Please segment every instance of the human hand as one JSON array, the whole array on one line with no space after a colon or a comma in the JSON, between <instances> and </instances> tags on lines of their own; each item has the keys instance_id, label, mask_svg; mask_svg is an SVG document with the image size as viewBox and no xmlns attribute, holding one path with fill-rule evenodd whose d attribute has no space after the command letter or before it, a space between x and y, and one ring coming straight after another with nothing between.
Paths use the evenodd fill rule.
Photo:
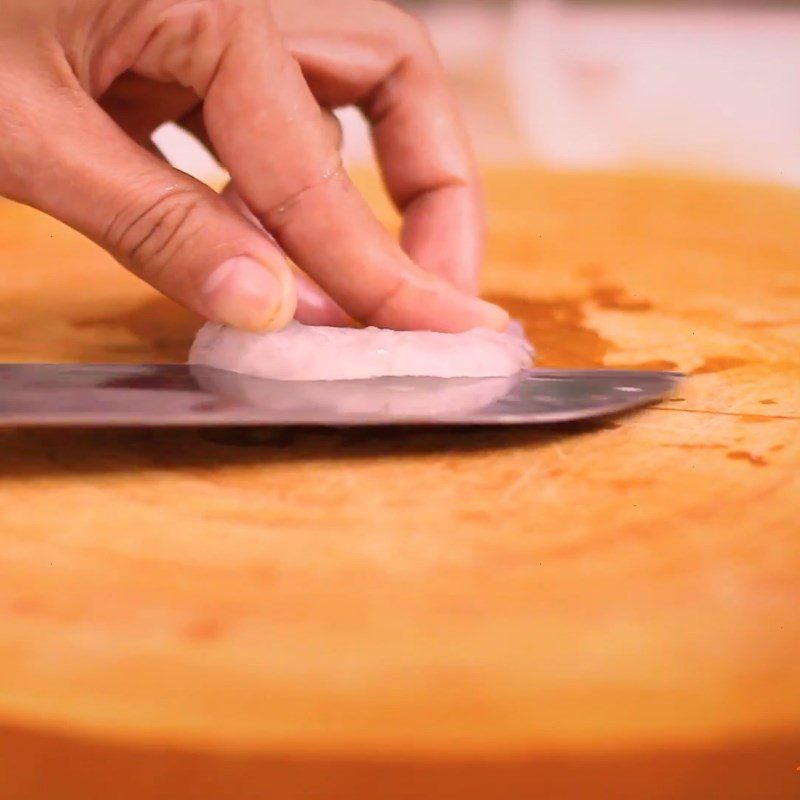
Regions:
<instances>
[{"instance_id":1,"label":"human hand","mask_svg":"<svg viewBox=\"0 0 800 800\"><path fill-rule=\"evenodd\" d=\"M471 296L481 255L481 206L474 169L435 54L417 22L392 7L373 0L189 0L6 0L0 34L0 193L42 209L93 238L137 274L168 295L210 319L248 329L280 328L295 314L295 282L284 252L349 314L366 323L387 327L457 331L479 326L503 328L508 318L501 310ZM357 103L370 118L387 187L404 216L403 250L379 224L342 169L327 108ZM256 227L209 188L167 165L153 150L149 135L165 120L177 120L208 143L231 174L239 195L264 228ZM305 294L306 316L313 316L313 300ZM334 313L322 303L318 317Z\"/></svg>"}]
</instances>

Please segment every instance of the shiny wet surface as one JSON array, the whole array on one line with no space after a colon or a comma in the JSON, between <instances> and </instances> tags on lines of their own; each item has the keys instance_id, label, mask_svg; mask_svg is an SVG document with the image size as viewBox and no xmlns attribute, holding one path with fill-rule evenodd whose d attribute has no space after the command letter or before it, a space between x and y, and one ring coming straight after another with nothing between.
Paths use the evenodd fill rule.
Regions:
<instances>
[{"instance_id":1,"label":"shiny wet surface","mask_svg":"<svg viewBox=\"0 0 800 800\"><path fill-rule=\"evenodd\" d=\"M390 378L350 381L277 381L260 379L205 367L177 365L88 365L0 364L0 422L9 425L119 425L142 426L239 425L319 425L323 426L436 425L552 424L612 415L662 399L673 390L679 379L675 373L613 370L532 370L512 377L473 379Z\"/></svg>"}]
</instances>

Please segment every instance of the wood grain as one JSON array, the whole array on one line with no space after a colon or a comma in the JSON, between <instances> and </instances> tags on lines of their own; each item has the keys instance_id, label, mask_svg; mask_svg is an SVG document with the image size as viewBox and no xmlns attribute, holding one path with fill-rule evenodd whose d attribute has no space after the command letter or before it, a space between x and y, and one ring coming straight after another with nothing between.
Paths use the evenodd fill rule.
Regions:
<instances>
[{"instance_id":1,"label":"wood grain","mask_svg":"<svg viewBox=\"0 0 800 800\"><path fill-rule=\"evenodd\" d=\"M651 176L553 175L519 170L489 174L492 221L485 290L525 322L545 365L676 368L692 374L677 396L657 408L609 422L561 429L372 432L276 431L0 431L0 794L1 798L170 797L393 798L658 797L784 798L800 792L800 521L800 193L774 188ZM182 361L198 321L134 280L78 235L27 209L0 204L0 361ZM390 220L374 178L362 175L360 183Z\"/></svg>"}]
</instances>

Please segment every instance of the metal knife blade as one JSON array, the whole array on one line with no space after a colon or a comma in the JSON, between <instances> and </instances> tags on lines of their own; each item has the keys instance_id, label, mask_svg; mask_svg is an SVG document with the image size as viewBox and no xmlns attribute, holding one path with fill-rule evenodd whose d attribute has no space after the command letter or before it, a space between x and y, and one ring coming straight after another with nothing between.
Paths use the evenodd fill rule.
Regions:
<instances>
[{"instance_id":1,"label":"metal knife blade","mask_svg":"<svg viewBox=\"0 0 800 800\"><path fill-rule=\"evenodd\" d=\"M481 425L551 424L611 415L659 401L672 391L682 376L678 373L610 370L530 370L509 378L382 378L342 381L278 381L261 379L211 368L184 365L48 364L0 364L0 426L296 426Z\"/></svg>"}]
</instances>

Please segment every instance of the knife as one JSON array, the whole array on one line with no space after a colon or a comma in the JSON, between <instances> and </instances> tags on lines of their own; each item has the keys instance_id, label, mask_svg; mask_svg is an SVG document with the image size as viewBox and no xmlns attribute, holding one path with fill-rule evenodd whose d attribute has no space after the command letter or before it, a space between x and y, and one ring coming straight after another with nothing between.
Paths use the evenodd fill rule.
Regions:
<instances>
[{"instance_id":1,"label":"knife","mask_svg":"<svg viewBox=\"0 0 800 800\"><path fill-rule=\"evenodd\" d=\"M0 426L294 426L491 425L554 424L612 415L655 402L669 395L683 376L672 372L607 370L529 370L507 378L380 378L340 381L287 381L267 380L202 366L186 365L56 364L0 364Z\"/></svg>"}]
</instances>

